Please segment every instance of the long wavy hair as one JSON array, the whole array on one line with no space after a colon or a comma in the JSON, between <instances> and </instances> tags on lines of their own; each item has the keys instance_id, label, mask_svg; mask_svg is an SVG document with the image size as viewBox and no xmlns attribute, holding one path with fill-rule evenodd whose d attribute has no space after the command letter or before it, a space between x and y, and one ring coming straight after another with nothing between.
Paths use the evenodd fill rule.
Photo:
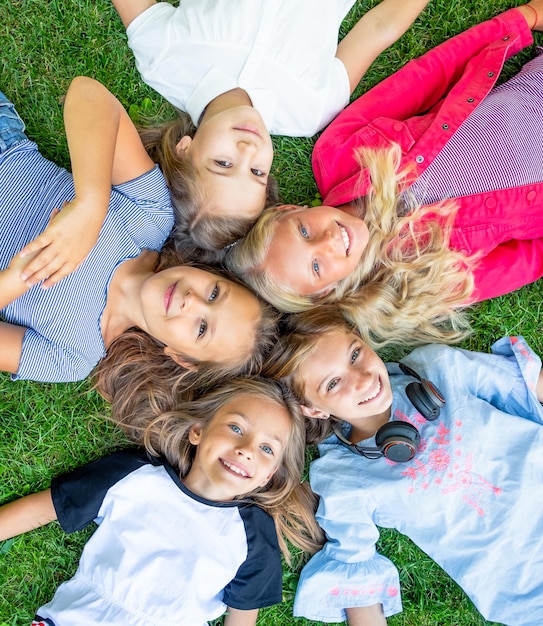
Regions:
<instances>
[{"instance_id":1,"label":"long wavy hair","mask_svg":"<svg viewBox=\"0 0 543 626\"><path fill-rule=\"evenodd\" d=\"M111 343L105 356L94 370L94 383L97 390L110 403L114 419L121 421L132 418L135 412L150 420L163 412L178 406L180 401L192 399L195 390L210 387L225 378L259 374L266 356L276 341L279 313L266 303L261 301L261 315L256 327L247 329L247 334L254 333L254 341L245 353L234 359L228 358L221 362L199 361L186 356L187 367L178 364L164 352L164 344L137 328L128 329ZM156 271L183 264L182 258L170 246L166 246L159 256ZM219 276L245 286L239 279L215 268L195 265Z\"/></svg>"},{"instance_id":2,"label":"long wavy hair","mask_svg":"<svg viewBox=\"0 0 543 626\"><path fill-rule=\"evenodd\" d=\"M251 500L271 515L275 522L279 543L286 560L291 562L286 540L308 553L316 552L323 544L323 535L313 516L318 501L306 482L301 482L304 465L305 437L305 423L298 406L293 397L282 385L259 378L244 378L230 381L204 395L195 398L188 402L180 402L171 410L157 415L151 420L136 412L123 421L117 422L132 441L145 447L152 456L163 456L179 471L181 479L189 473L197 449L189 440L190 429L196 424L202 424L204 431L218 411L229 402L246 395L260 396L287 410L291 421L291 429L279 467L266 485L246 494L240 494L235 500Z\"/></svg>"},{"instance_id":3,"label":"long wavy hair","mask_svg":"<svg viewBox=\"0 0 543 626\"><path fill-rule=\"evenodd\" d=\"M401 150L395 143L389 150L362 149L359 155L361 175L366 167L372 181L369 193L357 201L359 212L369 229L369 242L360 262L350 275L338 283L330 294L321 299L301 296L286 285L278 285L265 270L265 261L273 236L276 222L282 213L274 207L267 209L247 236L227 253L225 263L230 270L240 276L265 299L281 311L294 313L311 309L318 303L338 302L344 313L358 328L363 339L376 347L391 343L410 345L428 342L457 342L468 334L470 329L466 314L460 309L469 303L474 287L473 268L478 258L449 249L450 231L458 208L452 201L425 206L415 203L406 190L406 182L409 172L399 172Z\"/></svg>"},{"instance_id":4,"label":"long wavy hair","mask_svg":"<svg viewBox=\"0 0 543 626\"><path fill-rule=\"evenodd\" d=\"M194 137L197 131L189 115L179 110L177 118L159 125L139 128L140 136L145 147L152 160L159 164L169 188L175 212L175 224L172 234L173 240L182 253L190 253L191 257L203 262L214 262L220 255L215 256L206 252L220 252L228 245L245 236L255 222L255 218L224 217L207 213L205 209L203 190L199 188L195 169L190 159L177 150L177 145L183 136ZM270 175L267 182L265 205L277 202L279 197L277 180Z\"/></svg>"}]
</instances>

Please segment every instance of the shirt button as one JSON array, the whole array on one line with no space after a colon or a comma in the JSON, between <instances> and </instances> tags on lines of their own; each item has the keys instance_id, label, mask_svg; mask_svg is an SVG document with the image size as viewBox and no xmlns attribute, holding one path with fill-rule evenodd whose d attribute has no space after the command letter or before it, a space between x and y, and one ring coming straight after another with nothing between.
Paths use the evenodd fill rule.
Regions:
<instances>
[{"instance_id":1,"label":"shirt button","mask_svg":"<svg viewBox=\"0 0 543 626\"><path fill-rule=\"evenodd\" d=\"M503 39L503 41L507 41L509 38L509 36L504 36Z\"/></svg>"},{"instance_id":2,"label":"shirt button","mask_svg":"<svg viewBox=\"0 0 543 626\"><path fill-rule=\"evenodd\" d=\"M494 72L490 71L489 73L488 71L488 77L492 77L494 76Z\"/></svg>"},{"instance_id":3,"label":"shirt button","mask_svg":"<svg viewBox=\"0 0 543 626\"><path fill-rule=\"evenodd\" d=\"M497 203L495 198L491 197L488 197L485 201L485 206L490 209L494 208L495 207Z\"/></svg>"},{"instance_id":4,"label":"shirt button","mask_svg":"<svg viewBox=\"0 0 543 626\"><path fill-rule=\"evenodd\" d=\"M527 200L531 202L532 201L535 199L537 194L535 190L532 190L528 192L526 196Z\"/></svg>"},{"instance_id":5,"label":"shirt button","mask_svg":"<svg viewBox=\"0 0 543 626\"><path fill-rule=\"evenodd\" d=\"M424 156L420 155L416 156L416 159L415 159L417 163L421 163L424 162Z\"/></svg>"},{"instance_id":6,"label":"shirt button","mask_svg":"<svg viewBox=\"0 0 543 626\"><path fill-rule=\"evenodd\" d=\"M400 123L395 123L394 126L394 130L398 132L402 131L403 129L403 125Z\"/></svg>"},{"instance_id":7,"label":"shirt button","mask_svg":"<svg viewBox=\"0 0 543 626\"><path fill-rule=\"evenodd\" d=\"M467 102L472 103L474 102L474 98L471 97L467 99Z\"/></svg>"},{"instance_id":8,"label":"shirt button","mask_svg":"<svg viewBox=\"0 0 543 626\"><path fill-rule=\"evenodd\" d=\"M449 125L446 123L445 122L442 126L442 127L444 130L448 130L449 129Z\"/></svg>"}]
</instances>

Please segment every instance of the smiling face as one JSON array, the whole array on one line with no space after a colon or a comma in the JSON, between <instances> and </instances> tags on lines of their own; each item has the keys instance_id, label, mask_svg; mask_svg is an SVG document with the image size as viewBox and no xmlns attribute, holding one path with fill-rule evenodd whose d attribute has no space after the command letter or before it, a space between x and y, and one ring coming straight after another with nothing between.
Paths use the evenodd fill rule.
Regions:
<instances>
[{"instance_id":1,"label":"smiling face","mask_svg":"<svg viewBox=\"0 0 543 626\"><path fill-rule=\"evenodd\" d=\"M369 240L369 235L367 227L363 220L333 207L319 206L315 207L284 207L284 212L278 220L263 266L276 283L291 286L300 296L325 295L331 291L336 283L351 274L360 260Z\"/></svg>"},{"instance_id":2,"label":"smiling face","mask_svg":"<svg viewBox=\"0 0 543 626\"><path fill-rule=\"evenodd\" d=\"M360 438L371 437L390 416L392 397L392 391L386 366L373 350L362 341L357 334L339 331L325 333L319 339L313 352L300 367L296 377L302 381L305 397L308 407L304 408L304 414L314 417L325 417L331 415L353 424L360 432Z\"/></svg>"},{"instance_id":3,"label":"smiling face","mask_svg":"<svg viewBox=\"0 0 543 626\"><path fill-rule=\"evenodd\" d=\"M194 460L189 472L183 481L191 491L207 499L217 501L228 501L266 485L281 463L291 430L291 419L286 409L268 398L253 394L241 395L225 404L214 416L207 426L197 425L192 427L189 436L191 443L197 447Z\"/></svg>"},{"instance_id":4,"label":"smiling face","mask_svg":"<svg viewBox=\"0 0 543 626\"><path fill-rule=\"evenodd\" d=\"M250 352L255 340L255 328L261 318L262 308L257 298L246 288L212 273L189 266L177 266L151 275L143 284L140 297L146 332L166 345L165 352L178 362L183 363L183 356L188 356L199 361L225 362L245 359Z\"/></svg>"},{"instance_id":5,"label":"smiling face","mask_svg":"<svg viewBox=\"0 0 543 626\"><path fill-rule=\"evenodd\" d=\"M198 182L203 194L205 211L213 215L247 218L257 217L265 207L267 182L273 158L273 147L271 138L259 113L252 106L236 106L204 118L193 138L186 136L182 138L178 145L178 150L184 152L195 168Z\"/></svg>"}]
</instances>

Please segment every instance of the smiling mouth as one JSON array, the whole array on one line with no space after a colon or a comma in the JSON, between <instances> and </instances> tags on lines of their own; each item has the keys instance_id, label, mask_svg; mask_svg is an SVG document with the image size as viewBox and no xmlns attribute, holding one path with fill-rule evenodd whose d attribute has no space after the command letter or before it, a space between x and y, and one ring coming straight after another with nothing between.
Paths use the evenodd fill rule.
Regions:
<instances>
[{"instance_id":1,"label":"smiling mouth","mask_svg":"<svg viewBox=\"0 0 543 626\"><path fill-rule=\"evenodd\" d=\"M338 224L342 238L345 249L346 256L348 256L350 250L351 244L350 237L348 232L345 227L338 223Z\"/></svg>"},{"instance_id":2,"label":"smiling mouth","mask_svg":"<svg viewBox=\"0 0 543 626\"><path fill-rule=\"evenodd\" d=\"M368 402L374 399L378 396L381 391L382 386L381 381L382 380L378 379L376 384L370 392L366 398L358 403L360 405Z\"/></svg>"},{"instance_id":3,"label":"smiling mouth","mask_svg":"<svg viewBox=\"0 0 543 626\"><path fill-rule=\"evenodd\" d=\"M220 463L221 461L222 465L235 474L241 477L242 478L250 478L249 474L244 470L238 466L231 463L225 460L221 459L220 458Z\"/></svg>"},{"instance_id":4,"label":"smiling mouth","mask_svg":"<svg viewBox=\"0 0 543 626\"><path fill-rule=\"evenodd\" d=\"M175 291L177 284L177 282L173 284L166 290L164 297L164 304L166 313L168 313L170 307L173 299L173 295Z\"/></svg>"}]
</instances>

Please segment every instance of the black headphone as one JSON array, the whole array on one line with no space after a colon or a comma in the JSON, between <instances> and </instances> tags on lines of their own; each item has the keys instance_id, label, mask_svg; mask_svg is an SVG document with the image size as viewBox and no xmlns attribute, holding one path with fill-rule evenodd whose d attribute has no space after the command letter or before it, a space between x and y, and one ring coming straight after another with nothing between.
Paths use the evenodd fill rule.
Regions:
<instances>
[{"instance_id":1,"label":"black headphone","mask_svg":"<svg viewBox=\"0 0 543 626\"><path fill-rule=\"evenodd\" d=\"M383 457L395 462L403 462L411 460L416 454L420 441L420 435L416 427L407 422L395 420L386 423L378 430L375 436L376 447L360 446L349 441L341 432L341 424L336 423L333 428L334 432L340 441L355 453L370 459L375 459ZM416 409L429 421L434 421L440 415L440 409L446 404L443 395L435 385L429 381L420 377L416 372L402 362L398 364L403 373L417 379L418 382L409 383L406 388L406 394Z\"/></svg>"}]
</instances>

